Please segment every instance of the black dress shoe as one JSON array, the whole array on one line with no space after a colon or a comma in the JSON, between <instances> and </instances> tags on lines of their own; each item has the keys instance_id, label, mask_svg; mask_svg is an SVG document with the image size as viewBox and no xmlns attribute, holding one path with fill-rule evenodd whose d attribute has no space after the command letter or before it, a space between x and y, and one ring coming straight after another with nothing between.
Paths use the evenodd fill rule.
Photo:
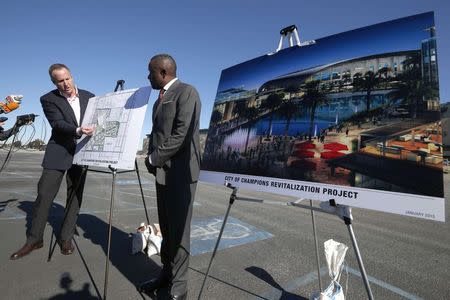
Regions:
<instances>
[{"instance_id":1,"label":"black dress shoe","mask_svg":"<svg viewBox=\"0 0 450 300\"><path fill-rule=\"evenodd\" d=\"M61 252L63 255L71 255L73 253L74 249L74 247L72 243L72 240L63 240L59 241Z\"/></svg>"},{"instance_id":2,"label":"black dress shoe","mask_svg":"<svg viewBox=\"0 0 450 300\"><path fill-rule=\"evenodd\" d=\"M185 294L179 294L181 295L175 294L171 294L168 299L173 300L186 300L187 298L187 292L183 293Z\"/></svg>"},{"instance_id":3,"label":"black dress shoe","mask_svg":"<svg viewBox=\"0 0 450 300\"><path fill-rule=\"evenodd\" d=\"M145 282L139 285L138 290L139 292L144 293L148 295L153 295L155 291L161 288L168 286L169 282L169 280L161 277L158 277Z\"/></svg>"},{"instance_id":4,"label":"black dress shoe","mask_svg":"<svg viewBox=\"0 0 450 300\"><path fill-rule=\"evenodd\" d=\"M33 244L29 244L27 243L20 249L11 255L10 258L12 260L16 260L25 256L32 252L32 251L43 247L43 243L44 242L40 241Z\"/></svg>"}]
</instances>

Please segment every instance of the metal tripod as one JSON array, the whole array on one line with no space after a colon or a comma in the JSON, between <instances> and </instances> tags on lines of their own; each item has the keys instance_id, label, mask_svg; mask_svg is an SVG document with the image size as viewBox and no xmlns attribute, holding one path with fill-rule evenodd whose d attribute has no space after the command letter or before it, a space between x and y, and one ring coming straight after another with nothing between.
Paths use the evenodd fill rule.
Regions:
<instances>
[{"instance_id":1,"label":"metal tripod","mask_svg":"<svg viewBox=\"0 0 450 300\"><path fill-rule=\"evenodd\" d=\"M65 213L63 221L63 224L67 216L67 211L71 204L74 198L75 194L78 189L80 185L81 179L87 171L99 173L105 173L112 174L111 198L110 202L109 221L108 233L107 252L106 260L105 264L104 287L104 292L103 299L106 300L107 298L108 280L109 270L111 237L112 229L112 219L114 210L116 178L117 174L132 172L136 171L137 175L146 218L148 224L150 223L146 205L138 166L137 159L135 159L135 170L128 170L118 171L115 167L108 166L109 171L101 170L89 169L88 166L83 166L82 174L79 179L75 188L70 195L65 209ZM123 80L118 80L115 87L114 92L116 92L123 89L125 81ZM51 248L49 252L48 261L50 261L57 243L56 239L55 242ZM55 234L53 231L52 238Z\"/></svg>"},{"instance_id":2,"label":"metal tripod","mask_svg":"<svg viewBox=\"0 0 450 300\"><path fill-rule=\"evenodd\" d=\"M319 257L314 217L313 211L317 211L338 216L339 218L343 220L348 229L358 263L362 278L368 295L368 299L373 300L373 296L366 273L359 249L353 229L352 224L353 218L351 212L351 207L339 205L337 205L333 199L328 202L321 202L321 208L312 206L312 200L309 206L307 205L301 204L296 201L290 202L269 201L258 199L243 197L238 197L237 194L238 188L231 185L230 183L226 183L225 185L232 190L229 200L229 204L227 208L219 234L204 277L198 298L200 300L203 292L204 287L220 242L232 205L236 200L259 203L263 203L279 205L294 206L311 210L314 236L317 262L319 285L320 290L322 290L321 286L320 275Z\"/></svg>"}]
</instances>

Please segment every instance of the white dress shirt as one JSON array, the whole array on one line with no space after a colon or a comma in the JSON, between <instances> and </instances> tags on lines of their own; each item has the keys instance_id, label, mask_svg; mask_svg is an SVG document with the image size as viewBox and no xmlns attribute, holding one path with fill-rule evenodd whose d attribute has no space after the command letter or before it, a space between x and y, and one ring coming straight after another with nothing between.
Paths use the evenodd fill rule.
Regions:
<instances>
[{"instance_id":1,"label":"white dress shirt","mask_svg":"<svg viewBox=\"0 0 450 300\"><path fill-rule=\"evenodd\" d=\"M80 120L81 115L80 117L81 112L79 96L77 87L75 87L76 94L72 97L67 97L60 91L59 91L62 96L67 100L73 111L75 115L77 123L78 128L77 126L76 133L79 135L81 135Z\"/></svg>"}]
</instances>

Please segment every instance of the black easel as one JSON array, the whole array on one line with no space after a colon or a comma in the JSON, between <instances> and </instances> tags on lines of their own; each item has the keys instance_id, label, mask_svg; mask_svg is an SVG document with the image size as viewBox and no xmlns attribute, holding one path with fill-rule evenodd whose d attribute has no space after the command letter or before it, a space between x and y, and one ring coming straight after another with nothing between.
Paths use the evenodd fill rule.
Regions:
<instances>
[{"instance_id":1,"label":"black easel","mask_svg":"<svg viewBox=\"0 0 450 300\"><path fill-rule=\"evenodd\" d=\"M80 177L75 188L72 192L66 204L65 213L63 221L63 224L67 216L67 211L71 204L74 198L75 194L79 187L81 180L83 176L87 171L99 173L103 173L112 174L112 178L111 197L110 205L109 224L108 232L107 253L105 265L104 286L104 291L103 300L107 299L108 280L109 270L109 263L111 239L112 225L112 220L114 208L115 194L116 175L124 173L132 172L136 171L138 179L139 185L144 207L147 223L148 224L150 223L146 205L143 191L142 184L140 177L137 159L135 159L135 170L127 170L119 171L115 168L110 165L108 167L109 171L103 170L89 169L88 166L83 166L82 173ZM115 87L114 92L124 89L125 80L118 80ZM57 239L51 248L49 252L48 261L50 261L57 243ZM53 230L50 244L52 244L52 239L55 234Z\"/></svg>"},{"instance_id":2,"label":"black easel","mask_svg":"<svg viewBox=\"0 0 450 300\"><path fill-rule=\"evenodd\" d=\"M290 202L266 201L266 200L243 197L238 197L237 195L238 187L234 187L229 183L224 184L232 190L229 200L229 204L227 208L219 234L205 274L198 298L200 300L212 263L217 251L230 211L232 204L237 200L249 202L293 206L308 209L313 213L313 210L338 216L339 218L343 220L348 229L358 263L361 274L366 290L368 297L368 299L373 300L373 296L366 273L359 249L353 229L352 222L353 218L351 212L351 207L336 204L334 199L332 199L327 202L321 202L321 208L312 206L312 202L310 199L310 205L301 204L296 201ZM316 258L318 258L318 251L314 220L313 218L313 226L316 251ZM320 280L320 271L318 277Z\"/></svg>"}]
</instances>

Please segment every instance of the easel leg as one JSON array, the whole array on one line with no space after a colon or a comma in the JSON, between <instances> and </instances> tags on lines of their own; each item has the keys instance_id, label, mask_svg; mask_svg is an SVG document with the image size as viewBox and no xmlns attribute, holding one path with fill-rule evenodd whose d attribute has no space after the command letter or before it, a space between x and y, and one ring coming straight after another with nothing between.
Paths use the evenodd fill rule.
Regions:
<instances>
[{"instance_id":1,"label":"easel leg","mask_svg":"<svg viewBox=\"0 0 450 300\"><path fill-rule=\"evenodd\" d=\"M115 187L117 170L113 168L110 167L113 176L112 185L111 200L110 204L109 225L108 237L107 248L107 253L105 270L104 289L104 296L103 300L106 300L107 298L108 279L109 269L110 246L111 242L112 222L113 213L114 205L115 191Z\"/></svg>"},{"instance_id":2,"label":"easel leg","mask_svg":"<svg viewBox=\"0 0 450 300\"><path fill-rule=\"evenodd\" d=\"M316 229L315 224L315 220L314 211L311 209L312 224L314 237L315 247L316 257L317 269L317 273L319 285L319 290L322 291L322 285L320 271L320 260L318 244ZM313 207L312 200L310 200L310 206Z\"/></svg>"},{"instance_id":3,"label":"easel leg","mask_svg":"<svg viewBox=\"0 0 450 300\"><path fill-rule=\"evenodd\" d=\"M83 166L81 174L74 189L72 191L68 199L64 212L64 217L62 223L63 224L65 223L67 216L67 212L72 203L76 193L78 190L81 183L81 180L86 173L88 169L88 167L87 166ZM58 241L57 237L56 236L54 228L53 227L52 234L52 235L50 243L51 247L50 248L48 257L47 262L50 262ZM53 243L53 237L55 237L55 243Z\"/></svg>"},{"instance_id":4,"label":"easel leg","mask_svg":"<svg viewBox=\"0 0 450 300\"><path fill-rule=\"evenodd\" d=\"M374 300L373 296L369 283L364 266L359 249L354 233L351 222L351 219L347 218L344 218L345 223L347 226L350 236L353 245L360 270L363 281L368 295L368 300Z\"/></svg>"},{"instance_id":5,"label":"easel leg","mask_svg":"<svg viewBox=\"0 0 450 300\"><path fill-rule=\"evenodd\" d=\"M143 202L145 214L146 215L147 225L150 225L149 217L148 214L145 199L144 195L141 181L138 166L137 159L135 159L135 168L138 179L139 184L140 188L140 190Z\"/></svg>"},{"instance_id":6,"label":"easel leg","mask_svg":"<svg viewBox=\"0 0 450 300\"><path fill-rule=\"evenodd\" d=\"M198 300L200 300L202 295L203 290L211 267L212 263L217 251L223 232L228 218L231 207L234 202L236 198L237 188L233 188L233 192L232 192L227 210L221 227L218 238L215 245L209 264L203 280L203 282L199 293Z\"/></svg>"}]
</instances>

